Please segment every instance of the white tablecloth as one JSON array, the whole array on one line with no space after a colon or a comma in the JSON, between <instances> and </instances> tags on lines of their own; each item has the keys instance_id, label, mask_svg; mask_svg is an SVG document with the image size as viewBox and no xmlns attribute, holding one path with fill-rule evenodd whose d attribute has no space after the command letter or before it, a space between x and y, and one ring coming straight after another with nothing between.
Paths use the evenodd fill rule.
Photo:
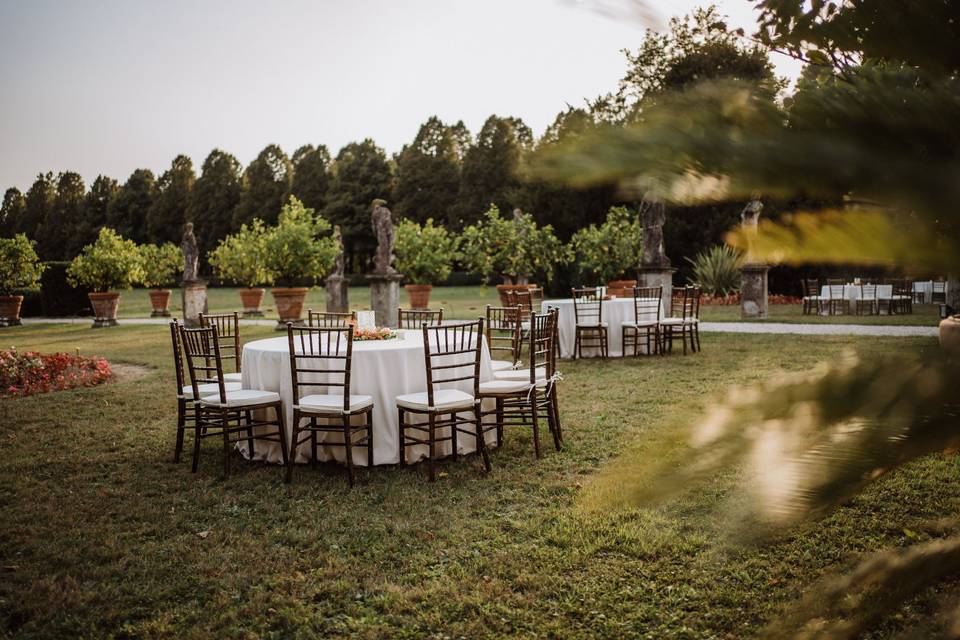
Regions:
<instances>
[{"instance_id":1,"label":"white tablecloth","mask_svg":"<svg viewBox=\"0 0 960 640\"><path fill-rule=\"evenodd\" d=\"M420 331L401 331L402 338L384 341L358 341L353 344L351 383L352 395L371 395L374 401L373 417L374 465L399 463L398 413L395 400L398 395L426 391L425 353L422 335ZM293 398L288 343L289 339L285 336L254 341L243 346L242 363L243 388L266 390L281 393L288 441L292 434ZM256 459L278 463L282 462L279 443L255 442ZM321 444L318 448L318 459L345 461L344 447L326 447ZM482 351L480 376L482 382L494 379L489 353L485 345ZM460 433L458 439L458 454L476 451L475 439ZM419 446L407 449L407 461L413 463L427 456L428 446ZM309 462L310 444L305 441L298 450L295 462ZM354 448L354 465L366 465L366 449ZM328 388L318 387L300 387L301 396L312 393L327 393ZM342 435L320 433L318 441L342 442ZM472 384L463 382L444 386L473 393ZM441 443L437 448L442 456L450 455L452 443ZM447 369L447 375L463 375L468 369ZM490 431L487 435L488 446L495 446L495 434ZM246 455L247 443L241 440L237 447ZM310 368L323 368L318 360ZM340 388L332 387L329 392L340 393ZM416 422L416 417L408 415L408 421ZM471 356L466 354L463 361L471 361ZM446 429L439 434L446 435Z\"/></svg>"},{"instance_id":2,"label":"white tablecloth","mask_svg":"<svg viewBox=\"0 0 960 640\"><path fill-rule=\"evenodd\" d=\"M861 296L861 285L848 284L844 286L844 297L853 305ZM888 299L892 297L892 285L885 285L881 284L876 286L876 299ZM821 296L822 300L827 300L830 296L830 287L826 285L821 288Z\"/></svg>"},{"instance_id":3,"label":"white tablecloth","mask_svg":"<svg viewBox=\"0 0 960 640\"><path fill-rule=\"evenodd\" d=\"M608 356L613 357L619 357L623 355L622 333L622 322L636 320L634 301L632 297L602 301L602 321L607 324L608 336ZM542 304L542 313L549 307L554 307L558 309L558 321L560 352L562 358L571 358L574 354L576 320L573 299L559 299L555 300L545 300ZM583 348L584 357L600 357L600 352L598 348ZM665 318L663 303L661 298L660 303L660 317Z\"/></svg>"}]
</instances>

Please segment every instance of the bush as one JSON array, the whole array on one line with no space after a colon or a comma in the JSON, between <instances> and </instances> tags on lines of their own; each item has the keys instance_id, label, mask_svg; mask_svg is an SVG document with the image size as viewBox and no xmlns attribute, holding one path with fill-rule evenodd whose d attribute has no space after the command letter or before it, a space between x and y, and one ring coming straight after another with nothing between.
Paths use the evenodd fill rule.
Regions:
<instances>
[{"instance_id":1,"label":"bush","mask_svg":"<svg viewBox=\"0 0 960 640\"><path fill-rule=\"evenodd\" d=\"M25 234L19 234L11 238L0 238L0 295L9 296L21 291L32 291L37 289L44 267L40 262L34 248L36 243L28 239Z\"/></svg>"},{"instance_id":2,"label":"bush","mask_svg":"<svg viewBox=\"0 0 960 640\"><path fill-rule=\"evenodd\" d=\"M174 284L174 275L180 271L184 261L182 250L170 242L160 245L147 244L139 247L143 258L143 266L144 274L140 284L149 288L160 288Z\"/></svg>"},{"instance_id":3,"label":"bush","mask_svg":"<svg viewBox=\"0 0 960 640\"><path fill-rule=\"evenodd\" d=\"M642 253L642 229L637 215L629 212L627 207L610 207L605 221L601 226L591 225L576 232L571 238L570 249L580 274L590 273L602 284L635 272L639 264Z\"/></svg>"},{"instance_id":4,"label":"bush","mask_svg":"<svg viewBox=\"0 0 960 640\"><path fill-rule=\"evenodd\" d=\"M339 248L332 236L320 237L331 231L331 226L323 216L316 215L313 209L305 207L301 201L292 196L279 215L278 224L267 231L264 242L267 269L271 280L286 286L291 286L303 281L314 283L325 276L332 270Z\"/></svg>"},{"instance_id":5,"label":"bush","mask_svg":"<svg viewBox=\"0 0 960 640\"><path fill-rule=\"evenodd\" d=\"M105 359L97 357L85 357L66 353L42 354L31 352L20 353L14 350L0 351L0 393L15 396L24 396L83 386L92 386L108 380L111 375L110 365Z\"/></svg>"},{"instance_id":6,"label":"bush","mask_svg":"<svg viewBox=\"0 0 960 640\"><path fill-rule=\"evenodd\" d=\"M84 286L96 292L105 292L118 289L128 289L135 283L142 282L144 278L143 259L139 248L133 241L125 239L110 228L102 228L95 243L83 247L83 252L72 261L67 271L68 281L74 287Z\"/></svg>"},{"instance_id":7,"label":"bush","mask_svg":"<svg viewBox=\"0 0 960 640\"><path fill-rule=\"evenodd\" d=\"M739 291L741 277L740 268L742 261L742 255L736 250L726 245L717 245L700 253L693 260L687 259L693 267L693 275L690 280L691 284L699 285L704 293L716 296L725 296Z\"/></svg>"},{"instance_id":8,"label":"bush","mask_svg":"<svg viewBox=\"0 0 960 640\"><path fill-rule=\"evenodd\" d=\"M267 268L266 247L265 243L267 231L262 220L254 219L249 225L243 224L239 231L222 239L216 248L208 254L209 262L217 277L250 288L272 283L272 278Z\"/></svg>"},{"instance_id":9,"label":"bush","mask_svg":"<svg viewBox=\"0 0 960 640\"><path fill-rule=\"evenodd\" d=\"M413 220L402 220L395 230L395 241L396 267L405 277L407 281L416 284L439 284L447 279L452 272L452 265L458 254L456 238L450 235L444 226L434 226L432 219L428 219L423 226Z\"/></svg>"},{"instance_id":10,"label":"bush","mask_svg":"<svg viewBox=\"0 0 960 640\"><path fill-rule=\"evenodd\" d=\"M569 260L567 248L554 235L551 224L539 228L531 215L524 213L516 214L510 219L502 218L498 208L492 205L481 221L464 229L460 243L463 263L467 270L481 275L488 282L492 276L498 276L510 283L517 283L534 275L542 275L548 283L552 278L554 267Z\"/></svg>"}]
</instances>

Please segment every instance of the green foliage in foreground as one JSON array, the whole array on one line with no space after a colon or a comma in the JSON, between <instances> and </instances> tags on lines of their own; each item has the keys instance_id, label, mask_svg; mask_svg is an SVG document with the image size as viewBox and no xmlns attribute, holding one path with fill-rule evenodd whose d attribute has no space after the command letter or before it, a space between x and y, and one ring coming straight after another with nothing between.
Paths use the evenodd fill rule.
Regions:
<instances>
[{"instance_id":1,"label":"green foliage in foreground","mask_svg":"<svg viewBox=\"0 0 960 640\"><path fill-rule=\"evenodd\" d=\"M658 471L652 461L683 461L688 454L683 425L697 420L728 387L767 378L782 370L799 372L850 346L866 357L887 352L924 352L934 340L807 338L703 335L704 351L698 356L566 363L559 393L568 449L534 462L529 434L509 429L505 448L493 454L494 472L486 478L474 456L441 464L441 481L430 486L420 467L361 470L357 488L348 492L341 468L301 468L288 491L277 467L238 461L231 479L220 478L219 442L205 443L198 475L172 462L174 413L172 373L166 327L123 327L107 331L55 326L5 330L4 341L21 349L74 350L151 368L143 378L3 403L8 419L0 423L1 566L0 634L32 638L121 636L162 638L351 636L356 637L473 637L635 638L752 637L802 593L819 590L820 579L847 566L844 558L886 547L939 539L945 533L929 521L960 514L957 456L928 456L883 479L820 522L754 548L723 547L724 511L737 475L726 471L670 504L653 508L592 508L597 494L620 486L616 472L628 468L650 481ZM901 608L873 634L879 639L940 624L929 608L946 594L930 590ZM244 328L244 340L277 335L270 329Z\"/></svg>"}]
</instances>

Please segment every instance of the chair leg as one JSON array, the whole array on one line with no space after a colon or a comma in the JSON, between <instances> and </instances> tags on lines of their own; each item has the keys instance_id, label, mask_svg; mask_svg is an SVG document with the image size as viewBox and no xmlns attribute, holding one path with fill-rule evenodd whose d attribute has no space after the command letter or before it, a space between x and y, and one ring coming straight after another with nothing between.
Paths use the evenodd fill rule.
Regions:
<instances>
[{"instance_id":1,"label":"chair leg","mask_svg":"<svg viewBox=\"0 0 960 640\"><path fill-rule=\"evenodd\" d=\"M177 429L174 460L175 464L180 462L184 441L186 422L186 400L178 399Z\"/></svg>"},{"instance_id":2,"label":"chair leg","mask_svg":"<svg viewBox=\"0 0 960 640\"><path fill-rule=\"evenodd\" d=\"M562 448L563 442L563 437L558 402L556 392L556 388L551 390L550 399L553 410L556 436Z\"/></svg>"},{"instance_id":3,"label":"chair leg","mask_svg":"<svg viewBox=\"0 0 960 640\"><path fill-rule=\"evenodd\" d=\"M548 423L554 442L556 450L560 451L562 447L559 432L559 427L554 404L551 397L552 393L548 391L548 395L544 397L547 401L547 409Z\"/></svg>"},{"instance_id":4,"label":"chair leg","mask_svg":"<svg viewBox=\"0 0 960 640\"><path fill-rule=\"evenodd\" d=\"M369 409L365 416L365 427L367 434L367 466L371 468L374 466L374 445L372 423L372 409Z\"/></svg>"},{"instance_id":5,"label":"chair leg","mask_svg":"<svg viewBox=\"0 0 960 640\"><path fill-rule=\"evenodd\" d=\"M316 428L317 426L315 417L311 417L310 422L311 430L310 434L311 456L311 466L315 468L318 463L318 439Z\"/></svg>"},{"instance_id":6,"label":"chair leg","mask_svg":"<svg viewBox=\"0 0 960 640\"><path fill-rule=\"evenodd\" d=\"M695 338L696 337L697 352L701 352L701 345L699 331L699 325L698 323L694 325Z\"/></svg>"},{"instance_id":7,"label":"chair leg","mask_svg":"<svg viewBox=\"0 0 960 640\"><path fill-rule=\"evenodd\" d=\"M436 416L432 412L428 414L429 451L428 458L428 467L429 481L433 483L436 479L435 466L436 441L435 432L436 426L435 428Z\"/></svg>"},{"instance_id":8,"label":"chair leg","mask_svg":"<svg viewBox=\"0 0 960 640\"><path fill-rule=\"evenodd\" d=\"M229 477L230 473L230 445L228 427L228 419L227 415L224 411L221 415L221 424L224 453L224 471L225 477Z\"/></svg>"},{"instance_id":9,"label":"chair leg","mask_svg":"<svg viewBox=\"0 0 960 640\"><path fill-rule=\"evenodd\" d=\"M346 461L348 473L349 486L352 488L354 485L354 469L352 443L352 436L349 415L343 415L342 419Z\"/></svg>"},{"instance_id":10,"label":"chair leg","mask_svg":"<svg viewBox=\"0 0 960 640\"><path fill-rule=\"evenodd\" d=\"M405 440L404 419L405 417L403 409L398 407L398 420L399 442L399 462L400 466L405 466Z\"/></svg>"},{"instance_id":11,"label":"chair leg","mask_svg":"<svg viewBox=\"0 0 960 640\"><path fill-rule=\"evenodd\" d=\"M459 418L456 412L451 413L451 423L452 421L451 432L451 441L452 451L451 456L453 461L458 461L458 431L457 426Z\"/></svg>"},{"instance_id":12,"label":"chair leg","mask_svg":"<svg viewBox=\"0 0 960 640\"><path fill-rule=\"evenodd\" d=\"M196 473L198 470L200 448L202 415L198 405L194 405L195 417L194 442L192 465L192 473Z\"/></svg>"},{"instance_id":13,"label":"chair leg","mask_svg":"<svg viewBox=\"0 0 960 640\"><path fill-rule=\"evenodd\" d=\"M504 432L503 419L504 421L504 406L502 398L496 398L496 425L497 445L499 449L502 445Z\"/></svg>"},{"instance_id":14,"label":"chair leg","mask_svg":"<svg viewBox=\"0 0 960 640\"><path fill-rule=\"evenodd\" d=\"M531 417L532 431L534 443L535 455L537 459L541 458L538 421L537 394L535 385L530 395L531 408Z\"/></svg>"},{"instance_id":15,"label":"chair leg","mask_svg":"<svg viewBox=\"0 0 960 640\"><path fill-rule=\"evenodd\" d=\"M251 413L248 409L245 413L245 417L248 425L247 430L248 458L252 461L254 458L255 450L253 429L251 425L252 421L252 417Z\"/></svg>"},{"instance_id":16,"label":"chair leg","mask_svg":"<svg viewBox=\"0 0 960 640\"><path fill-rule=\"evenodd\" d=\"M287 465L285 477L285 482L289 484L292 482L293 469L296 458L296 450L300 432L299 424L300 422L300 416L298 411L294 411L292 435L289 447L289 454L287 458Z\"/></svg>"},{"instance_id":17,"label":"chair leg","mask_svg":"<svg viewBox=\"0 0 960 640\"><path fill-rule=\"evenodd\" d=\"M487 451L484 434L482 427L481 413L480 411L479 404L475 404L473 411L476 431L477 448L480 452L484 463L485 470L488 474L492 469L488 451Z\"/></svg>"}]
</instances>

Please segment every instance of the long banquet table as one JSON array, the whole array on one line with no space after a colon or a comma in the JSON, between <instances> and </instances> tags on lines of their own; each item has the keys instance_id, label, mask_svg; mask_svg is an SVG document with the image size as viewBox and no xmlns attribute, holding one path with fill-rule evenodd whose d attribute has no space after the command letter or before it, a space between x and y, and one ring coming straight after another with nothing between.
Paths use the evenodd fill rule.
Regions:
<instances>
[{"instance_id":1,"label":"long banquet table","mask_svg":"<svg viewBox=\"0 0 960 640\"><path fill-rule=\"evenodd\" d=\"M382 341L357 341L353 343L351 381L352 395L371 395L374 401L373 419L374 465L399 463L398 415L395 398L399 395L426 391L425 353L422 332L412 330L400 330L400 338ZM288 443L292 432L293 398L288 339L284 336L248 342L243 348L241 369L243 388L273 391L281 394ZM345 448L324 446L324 442L343 442L340 434L319 433L318 459L345 462ZM280 463L282 459L278 443L256 442L254 459ZM494 378L488 349L484 345L482 352L480 375L481 383ZM458 440L458 454L476 451L475 439L461 434ZM411 463L427 457L427 446L408 447L407 461ZM314 393L340 393L339 387L301 387L301 396ZM298 448L295 462L309 462L310 448L308 441ZM354 465L366 465L365 450L354 449ZM438 444L438 453L442 456L449 455L453 449L450 442ZM473 393L469 383L461 382L449 387ZM488 446L495 446L495 434L488 432L486 438ZM319 370L331 362L323 360L311 365ZM248 457L246 440L236 446ZM473 361L468 353L463 361Z\"/></svg>"},{"instance_id":2,"label":"long banquet table","mask_svg":"<svg viewBox=\"0 0 960 640\"><path fill-rule=\"evenodd\" d=\"M608 356L613 357L623 356L622 331L622 323L626 321L632 321L636 319L634 303L634 297L610 299L602 301L602 320L607 325L608 337ZM561 358L571 358L574 354L576 318L575 316L574 301L570 299L544 300L541 307L541 313L552 307L558 309L558 321L560 352ZM600 357L600 349L584 347L583 351L584 357ZM664 308L662 298L660 304L660 318L665 318Z\"/></svg>"}]
</instances>

